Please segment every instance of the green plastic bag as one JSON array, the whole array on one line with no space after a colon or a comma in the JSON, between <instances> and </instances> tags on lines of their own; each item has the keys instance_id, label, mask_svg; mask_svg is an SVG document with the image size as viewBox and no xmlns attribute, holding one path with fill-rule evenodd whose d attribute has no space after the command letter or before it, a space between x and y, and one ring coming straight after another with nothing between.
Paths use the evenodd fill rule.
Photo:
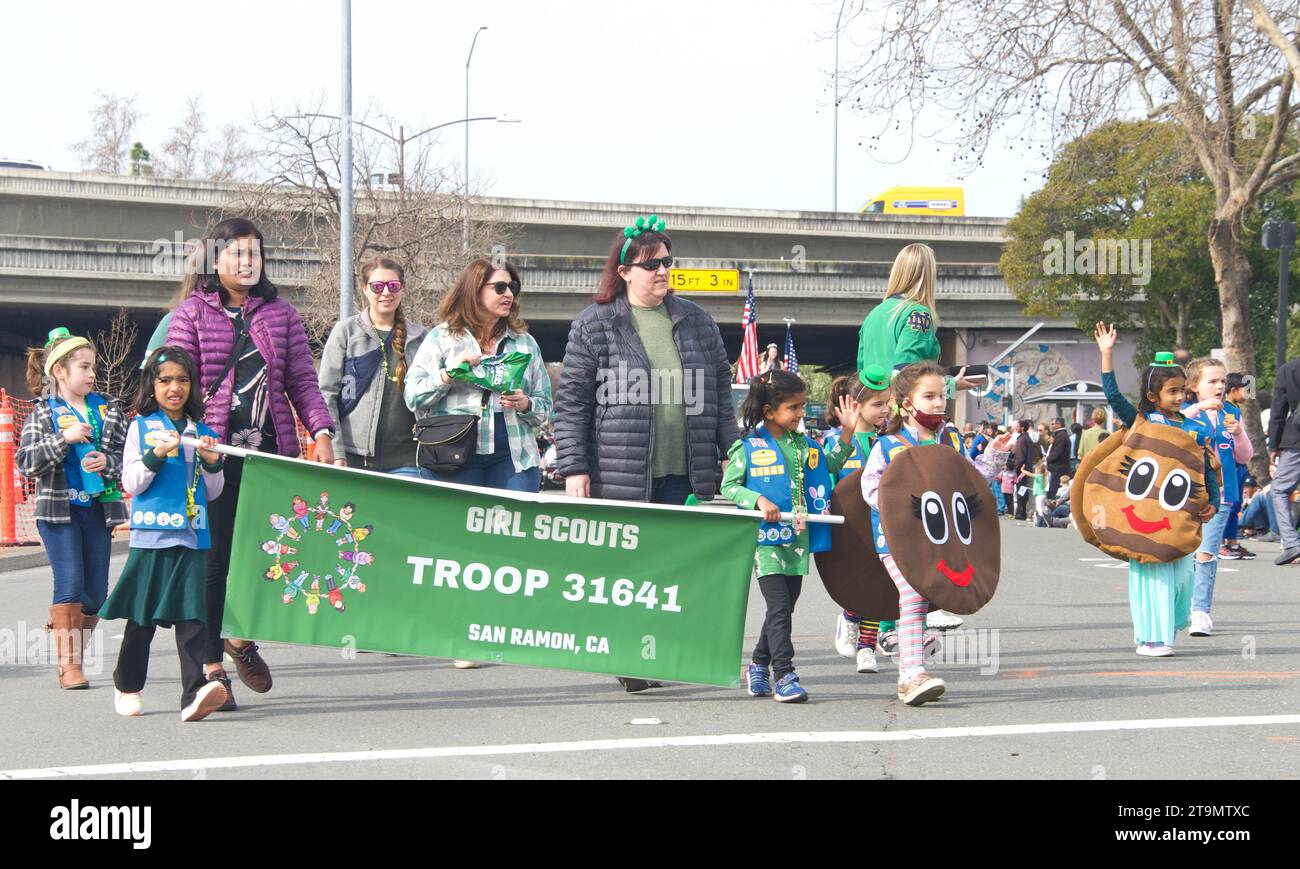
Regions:
<instances>
[{"instance_id":1,"label":"green plastic bag","mask_svg":"<svg viewBox=\"0 0 1300 869\"><path fill-rule=\"evenodd\" d=\"M451 377L495 392L506 393L519 390L523 383L527 369L531 361L531 353L511 352L482 358L478 365L471 366L466 361L448 371Z\"/></svg>"}]
</instances>

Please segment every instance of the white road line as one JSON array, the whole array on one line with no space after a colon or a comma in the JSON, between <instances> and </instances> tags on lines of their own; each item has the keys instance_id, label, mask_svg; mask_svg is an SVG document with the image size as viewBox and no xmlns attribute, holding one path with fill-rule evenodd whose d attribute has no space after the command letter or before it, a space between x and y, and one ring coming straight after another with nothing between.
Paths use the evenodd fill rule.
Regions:
<instances>
[{"instance_id":1,"label":"white road line","mask_svg":"<svg viewBox=\"0 0 1300 869\"><path fill-rule=\"evenodd\" d=\"M52 778L79 776L120 776L129 774L316 764L534 754L542 754L766 744L813 744L887 742L932 739L1219 727L1300 725L1300 715L1264 715L1260 716L1185 718L999 725L892 731L852 731L747 733L470 746L456 746L322 753L203 758L24 769L0 771L0 780Z\"/></svg>"}]
</instances>

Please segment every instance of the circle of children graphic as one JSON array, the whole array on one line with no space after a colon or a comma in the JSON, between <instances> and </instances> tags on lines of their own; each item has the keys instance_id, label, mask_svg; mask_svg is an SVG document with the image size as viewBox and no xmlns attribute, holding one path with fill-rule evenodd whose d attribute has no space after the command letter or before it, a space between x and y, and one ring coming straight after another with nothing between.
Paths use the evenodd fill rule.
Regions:
<instances>
[{"instance_id":1,"label":"circle of children graphic","mask_svg":"<svg viewBox=\"0 0 1300 869\"><path fill-rule=\"evenodd\" d=\"M374 529L372 525L353 525L352 521L356 505L349 500L335 512L330 506L328 492L321 492L314 508L300 495L292 496L291 510L292 518L276 513L270 515L269 521L277 536L262 543L260 548L275 560L265 573L265 579L273 582L283 580L281 599L284 604L291 604L302 594L308 613L317 614L323 596L338 613L346 611L343 589L364 593L366 588L358 569L374 563L374 556L359 546ZM335 550L330 569L323 574L311 571L320 564L303 566L300 550L308 541L304 535L325 535Z\"/></svg>"}]
</instances>

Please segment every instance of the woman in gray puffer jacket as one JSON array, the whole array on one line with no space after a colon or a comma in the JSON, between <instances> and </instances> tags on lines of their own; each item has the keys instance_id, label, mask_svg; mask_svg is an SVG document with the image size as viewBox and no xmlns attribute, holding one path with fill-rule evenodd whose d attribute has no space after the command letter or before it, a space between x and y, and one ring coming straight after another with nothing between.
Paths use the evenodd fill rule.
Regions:
<instances>
[{"instance_id":1,"label":"woman in gray puffer jacket","mask_svg":"<svg viewBox=\"0 0 1300 869\"><path fill-rule=\"evenodd\" d=\"M572 322L555 402L555 429L559 472L565 476L568 495L682 505L689 493L707 501L717 493L719 460L739 436L730 398L731 369L718 327L711 317L694 303L674 296L668 286L671 241L652 217L650 227L619 233L612 246L595 301Z\"/></svg>"}]
</instances>

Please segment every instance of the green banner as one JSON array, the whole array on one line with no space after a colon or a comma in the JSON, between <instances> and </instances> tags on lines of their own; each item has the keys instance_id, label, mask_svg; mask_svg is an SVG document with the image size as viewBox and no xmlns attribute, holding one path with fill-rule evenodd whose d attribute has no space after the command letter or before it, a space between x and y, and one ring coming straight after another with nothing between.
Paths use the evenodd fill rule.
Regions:
<instances>
[{"instance_id":1,"label":"green banner","mask_svg":"<svg viewBox=\"0 0 1300 869\"><path fill-rule=\"evenodd\" d=\"M754 555L756 519L700 508L668 508L609 501L575 502L569 499L435 483L268 456L248 456L240 488L222 634L238 638L474 660L726 686L738 684L742 637Z\"/></svg>"}]
</instances>

